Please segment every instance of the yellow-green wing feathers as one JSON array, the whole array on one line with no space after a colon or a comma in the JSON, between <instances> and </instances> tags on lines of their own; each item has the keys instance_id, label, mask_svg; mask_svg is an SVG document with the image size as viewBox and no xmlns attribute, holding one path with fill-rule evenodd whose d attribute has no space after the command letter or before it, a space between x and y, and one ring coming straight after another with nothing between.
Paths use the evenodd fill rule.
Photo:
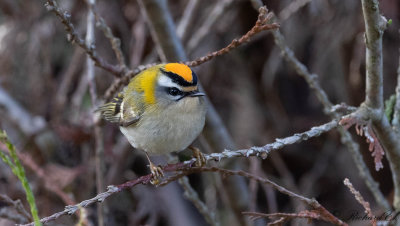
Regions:
<instances>
[{"instance_id":1,"label":"yellow-green wing feathers","mask_svg":"<svg viewBox=\"0 0 400 226\"><path fill-rule=\"evenodd\" d=\"M132 125L137 122L140 118L140 114L133 109L132 110L132 105L127 104L125 103L123 94L119 93L117 97L116 97L111 101L107 103L100 107L99 107L98 111L100 111L102 117L106 120L113 123L117 123L121 126L126 127ZM126 108L126 105L130 106Z\"/></svg>"},{"instance_id":2,"label":"yellow-green wing feathers","mask_svg":"<svg viewBox=\"0 0 400 226\"><path fill-rule=\"evenodd\" d=\"M106 120L114 123L118 123L120 122L121 114L121 107L123 99L123 97L122 93L119 93L117 97L114 98L109 102L99 107L97 111L100 111L102 117Z\"/></svg>"}]
</instances>

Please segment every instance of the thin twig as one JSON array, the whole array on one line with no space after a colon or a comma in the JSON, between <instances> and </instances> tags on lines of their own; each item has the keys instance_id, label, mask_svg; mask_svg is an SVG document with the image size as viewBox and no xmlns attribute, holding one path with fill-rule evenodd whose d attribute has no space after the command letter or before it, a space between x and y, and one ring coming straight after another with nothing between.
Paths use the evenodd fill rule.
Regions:
<instances>
[{"instance_id":1,"label":"thin twig","mask_svg":"<svg viewBox=\"0 0 400 226\"><path fill-rule=\"evenodd\" d=\"M320 102L322 103L325 113L329 115L334 116L331 112L332 104L329 100L327 95L319 83L318 79L318 75L310 73L306 66L299 61L294 54L294 53L285 43L284 37L279 30L273 30L272 33L274 37L275 44L281 49L283 56L294 68L299 75L304 78L317 97Z\"/></svg>"},{"instance_id":2,"label":"thin twig","mask_svg":"<svg viewBox=\"0 0 400 226\"><path fill-rule=\"evenodd\" d=\"M264 6L259 9L259 15L255 25L244 35L240 38L238 39L234 39L227 47L223 48L222 49L211 53L205 56L199 58L192 61L185 62L186 65L193 67L197 66L211 60L212 59L218 56L224 55L225 54L236 48L244 43L249 42L250 38L259 33L262 31L276 29L280 26L276 23L270 23L270 21L273 16L273 14L268 12L267 8Z\"/></svg>"},{"instance_id":3,"label":"thin twig","mask_svg":"<svg viewBox=\"0 0 400 226\"><path fill-rule=\"evenodd\" d=\"M127 69L127 64L126 66L125 58L121 49L121 43L120 39L114 36L112 32L110 27L105 23L104 18L99 15L95 7L95 4L90 4L90 0L86 0L87 3L88 1L88 5L90 10L94 15L96 20L96 26L100 28L103 32L106 38L109 39L112 48L116 56L119 66L122 71L122 73L125 73Z\"/></svg>"},{"instance_id":4,"label":"thin twig","mask_svg":"<svg viewBox=\"0 0 400 226\"><path fill-rule=\"evenodd\" d=\"M355 196L356 200L364 207L365 212L371 220L372 225L375 226L377 225L376 219L373 214L371 209L370 206L369 202L365 201L360 192L355 189L352 184L347 177L346 179L345 177L344 183L349 189L351 193Z\"/></svg>"},{"instance_id":5,"label":"thin twig","mask_svg":"<svg viewBox=\"0 0 400 226\"><path fill-rule=\"evenodd\" d=\"M280 178L282 178L281 183L286 187L292 191L298 193L300 193L299 187L296 185L296 181L294 176L292 172L290 171L289 167L282 158L280 154L281 153L275 153L271 155L271 161L273 166L276 170L278 173ZM296 212L301 210L305 208L304 204L300 202L296 199L291 199L292 206L293 206Z\"/></svg>"},{"instance_id":6,"label":"thin twig","mask_svg":"<svg viewBox=\"0 0 400 226\"><path fill-rule=\"evenodd\" d=\"M79 35L75 30L74 26L71 22L71 15L67 12L59 8L55 0L47 0L45 5L47 10L54 13L58 17L59 17L64 26L67 33L67 38L71 43L75 43L83 49L90 57L95 63L99 67L111 73L117 77L121 77L123 70L119 67L111 64L107 62L103 59L99 57L96 51L94 43L87 44Z\"/></svg>"}]
</instances>

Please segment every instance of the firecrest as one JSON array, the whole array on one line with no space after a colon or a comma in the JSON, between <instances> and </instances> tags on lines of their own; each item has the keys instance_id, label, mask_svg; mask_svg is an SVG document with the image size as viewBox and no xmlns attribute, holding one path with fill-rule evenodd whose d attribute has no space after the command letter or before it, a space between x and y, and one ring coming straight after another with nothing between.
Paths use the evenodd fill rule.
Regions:
<instances>
[{"instance_id":1,"label":"firecrest","mask_svg":"<svg viewBox=\"0 0 400 226\"><path fill-rule=\"evenodd\" d=\"M132 146L145 152L150 164L150 169L154 178L162 177L163 173L160 167L155 166L150 160L148 155L161 154L166 154L175 151L181 151L187 148L201 132L205 124L206 106L204 99L204 93L199 92L197 75L186 65L178 63L169 63L154 66L143 71L131 79L129 83L120 94L110 102L105 104L99 108L102 117L111 122L119 124L121 132L124 134Z\"/></svg>"}]
</instances>

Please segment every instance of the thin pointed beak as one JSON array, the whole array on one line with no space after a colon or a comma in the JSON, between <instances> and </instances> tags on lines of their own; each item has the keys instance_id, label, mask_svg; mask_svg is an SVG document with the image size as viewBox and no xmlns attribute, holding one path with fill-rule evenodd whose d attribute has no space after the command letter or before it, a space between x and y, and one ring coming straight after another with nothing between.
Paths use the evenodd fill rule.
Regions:
<instances>
[{"instance_id":1,"label":"thin pointed beak","mask_svg":"<svg viewBox=\"0 0 400 226\"><path fill-rule=\"evenodd\" d=\"M187 96L194 97L205 96L205 93L200 92L196 91L191 93Z\"/></svg>"}]
</instances>

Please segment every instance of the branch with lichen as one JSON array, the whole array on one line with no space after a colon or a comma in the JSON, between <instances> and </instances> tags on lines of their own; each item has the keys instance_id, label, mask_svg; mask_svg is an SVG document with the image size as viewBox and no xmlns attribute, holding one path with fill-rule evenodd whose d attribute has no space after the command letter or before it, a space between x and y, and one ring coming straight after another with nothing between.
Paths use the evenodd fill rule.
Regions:
<instances>
[{"instance_id":1,"label":"branch with lichen","mask_svg":"<svg viewBox=\"0 0 400 226\"><path fill-rule=\"evenodd\" d=\"M348 122L353 122L350 124L361 125L366 122L371 123L373 129L367 131L374 131L377 136L372 137L374 149L379 151L372 152L381 156L384 148L392 173L392 177L394 185L394 198L393 205L396 210L400 210L400 142L398 138L398 134L394 131L384 113L383 94L383 80L382 43L382 39L383 33L387 26L387 21L384 17L380 15L379 8L379 2L376 0L361 0L364 18L365 26L366 56L366 93L365 100L360 106L358 110L341 121L345 124Z\"/></svg>"},{"instance_id":2,"label":"branch with lichen","mask_svg":"<svg viewBox=\"0 0 400 226\"><path fill-rule=\"evenodd\" d=\"M284 37L279 30L276 30L271 32L273 33L275 44L280 48L283 56L294 68L299 75L305 79L309 86L315 94L320 103L323 105L324 113L335 119L341 118L341 114L336 111L337 107L332 104L327 95L319 83L317 74L313 74L309 72L308 68L297 59L293 52L285 43ZM359 146L352 138L350 133L342 128L337 128L341 136L341 141L347 148L351 154L356 165L358 169L360 175L364 180L367 186L374 196L376 200L384 209L389 210L392 208L382 193L379 188L379 184L375 181L370 172L364 161L359 149ZM350 110L355 112L355 109Z\"/></svg>"},{"instance_id":3,"label":"branch with lichen","mask_svg":"<svg viewBox=\"0 0 400 226\"><path fill-rule=\"evenodd\" d=\"M330 131L338 126L337 119L330 122L319 126L314 127L307 131L302 133L298 133L285 138L278 139L274 142L261 147L252 147L248 149L244 149L235 151L230 151L226 150L221 153L215 153L204 155L207 161L213 160L215 161L219 161L223 159L237 157L241 157L258 156L265 159L271 151L281 149L286 146L289 145L310 139L310 138L317 137L324 133ZM116 193L120 192L125 189L131 188L140 184L149 184L152 178L152 174L146 175L136 179L117 186L113 185L108 186L106 192L100 193L91 199L85 200L75 205L70 205L65 207L64 211L59 212L47 217L41 219L41 223L47 223L67 214L72 215L81 207L85 207L98 202L102 202L107 198ZM162 186L179 179L189 174L199 171L211 171L216 168L198 168L192 167L196 160L195 158L182 163L172 164L168 164L162 167L164 172L171 172L182 171L182 172L163 179L158 186ZM313 200L308 200L309 205L310 204L316 205ZM25 224L29 226L34 224ZM237 175L243 176L242 173Z\"/></svg>"},{"instance_id":4,"label":"branch with lichen","mask_svg":"<svg viewBox=\"0 0 400 226\"><path fill-rule=\"evenodd\" d=\"M400 208L400 143L396 132L392 128L387 118L383 113L383 109L373 109L367 106L364 102L355 113L353 113L342 118L341 124L348 128L352 125L356 125L357 130L367 132L363 134L358 133L365 136L370 145L369 148L372 152L372 154L375 159L376 169L382 168L381 160L382 156L386 154L392 173L392 177L394 185L394 198L393 205L398 211Z\"/></svg>"},{"instance_id":5,"label":"branch with lichen","mask_svg":"<svg viewBox=\"0 0 400 226\"><path fill-rule=\"evenodd\" d=\"M281 149L286 146L310 139L310 138L317 137L326 132L330 131L338 126L338 120L334 120L327 123L319 126L313 127L309 130L305 132L295 134L291 136L283 138L279 138L275 140L275 142L259 147L255 146L247 149L242 149L233 151L229 150L225 150L220 153L213 153L204 155L206 161L214 160L215 161L219 161L223 159L237 157L244 157L255 156L260 157L264 159L267 158L268 154L272 151ZM196 159L192 159L185 162L186 163L193 163Z\"/></svg>"}]
</instances>

